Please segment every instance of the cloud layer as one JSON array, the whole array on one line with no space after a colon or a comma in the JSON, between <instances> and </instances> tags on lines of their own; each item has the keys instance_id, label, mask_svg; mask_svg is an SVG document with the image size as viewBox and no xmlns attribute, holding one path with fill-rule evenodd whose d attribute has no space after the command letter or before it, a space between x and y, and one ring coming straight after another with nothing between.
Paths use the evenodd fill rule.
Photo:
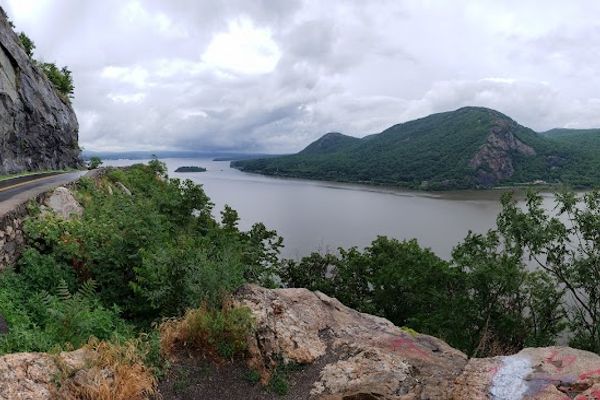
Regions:
<instances>
[{"instance_id":1,"label":"cloud layer","mask_svg":"<svg viewBox=\"0 0 600 400\"><path fill-rule=\"evenodd\" d=\"M593 0L558 1L512 0L397 1L235 0L212 1L206 0L105 0L101 2L74 0L0 0L19 30L25 31L37 43L36 57L70 66L74 73L76 89L74 103L80 123L80 143L90 150L175 149L295 152L327 131L338 131L357 136L378 132L393 124L466 105L479 105L495 108L538 131L556 127L600 127L600 19L600 2Z\"/></svg>"}]
</instances>

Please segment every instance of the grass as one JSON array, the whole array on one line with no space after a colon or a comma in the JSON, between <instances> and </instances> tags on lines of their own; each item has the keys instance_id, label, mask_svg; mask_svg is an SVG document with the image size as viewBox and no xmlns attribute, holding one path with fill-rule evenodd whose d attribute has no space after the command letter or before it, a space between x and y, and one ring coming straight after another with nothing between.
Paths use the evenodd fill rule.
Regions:
<instances>
[{"instance_id":1,"label":"grass","mask_svg":"<svg viewBox=\"0 0 600 400\"><path fill-rule=\"evenodd\" d=\"M254 322L250 311L247 307L225 308L218 310L210 309L205 306L196 309L188 310L182 318L168 320L162 323L159 328L161 353L166 357L171 357L179 350L185 349L203 352L215 359L232 359L245 353L247 346L246 337L253 330Z\"/></svg>"},{"instance_id":2,"label":"grass","mask_svg":"<svg viewBox=\"0 0 600 400\"><path fill-rule=\"evenodd\" d=\"M82 370L70 370L66 367L61 368L62 372L56 397L67 400L142 400L148 398L156 393L157 381L151 369L147 368L144 363L145 355L140 341L132 339L122 343L113 343L91 339L86 347L92 355L88 364Z\"/></svg>"}]
</instances>

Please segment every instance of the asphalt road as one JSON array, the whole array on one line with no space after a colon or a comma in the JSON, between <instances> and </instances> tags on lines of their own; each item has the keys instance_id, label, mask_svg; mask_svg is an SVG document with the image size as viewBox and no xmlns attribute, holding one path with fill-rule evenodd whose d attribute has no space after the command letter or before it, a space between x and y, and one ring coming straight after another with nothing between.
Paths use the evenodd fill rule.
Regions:
<instances>
[{"instance_id":1,"label":"asphalt road","mask_svg":"<svg viewBox=\"0 0 600 400\"><path fill-rule=\"evenodd\" d=\"M78 171L74 172L55 174L50 175L46 174L34 175L7 180L0 182L0 216L11 210L16 206L38 196L40 194L59 186L64 185L76 180L87 173L89 171Z\"/></svg>"}]
</instances>

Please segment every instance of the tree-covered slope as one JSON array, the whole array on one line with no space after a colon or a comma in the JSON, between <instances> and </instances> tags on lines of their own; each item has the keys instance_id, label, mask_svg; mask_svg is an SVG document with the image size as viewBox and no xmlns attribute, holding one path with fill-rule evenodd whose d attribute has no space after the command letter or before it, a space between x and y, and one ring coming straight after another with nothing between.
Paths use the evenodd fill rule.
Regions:
<instances>
[{"instance_id":1,"label":"tree-covered slope","mask_svg":"<svg viewBox=\"0 0 600 400\"><path fill-rule=\"evenodd\" d=\"M301 151L300 154L305 155L318 155L335 153L342 150L348 149L359 144L361 139L336 132L331 132L324 135Z\"/></svg>"},{"instance_id":2,"label":"tree-covered slope","mask_svg":"<svg viewBox=\"0 0 600 400\"><path fill-rule=\"evenodd\" d=\"M233 167L246 171L273 175L339 181L397 185L414 188L439 189L490 187L505 184L528 183L538 181L553 183L565 182L577 186L588 186L600 181L600 173L585 168L596 158L589 152L584 154L575 146L566 145L564 140L555 140L521 125L499 111L478 107L466 107L454 111L435 114L423 118L393 126L378 134L359 139L337 134L327 134L297 154L266 159L240 161L232 163Z\"/></svg>"}]
</instances>

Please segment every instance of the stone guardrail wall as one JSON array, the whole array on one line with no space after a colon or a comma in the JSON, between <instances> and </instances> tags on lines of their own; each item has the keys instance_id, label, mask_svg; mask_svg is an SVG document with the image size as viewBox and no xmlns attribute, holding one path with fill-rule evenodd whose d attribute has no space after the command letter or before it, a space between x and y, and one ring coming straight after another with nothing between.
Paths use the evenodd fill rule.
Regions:
<instances>
[{"instance_id":1,"label":"stone guardrail wall","mask_svg":"<svg viewBox=\"0 0 600 400\"><path fill-rule=\"evenodd\" d=\"M55 188L51 189L15 206L12 210L0 216L0 272L8 266L14 264L21 254L25 244L25 240L23 232L23 224L30 212L28 206L29 202L33 202L42 205L49 196L51 195ZM106 170L105 168L91 171L84 175L86 177L96 179L104 174ZM61 186L70 188L77 184L79 178L69 183Z\"/></svg>"},{"instance_id":2,"label":"stone guardrail wall","mask_svg":"<svg viewBox=\"0 0 600 400\"><path fill-rule=\"evenodd\" d=\"M9 212L0 217L0 270L4 269L8 266L14 264L20 255L25 243L23 231L23 223L29 214L28 203L21 203ZM41 204L47 195L47 193L44 193L30 200Z\"/></svg>"}]
</instances>

